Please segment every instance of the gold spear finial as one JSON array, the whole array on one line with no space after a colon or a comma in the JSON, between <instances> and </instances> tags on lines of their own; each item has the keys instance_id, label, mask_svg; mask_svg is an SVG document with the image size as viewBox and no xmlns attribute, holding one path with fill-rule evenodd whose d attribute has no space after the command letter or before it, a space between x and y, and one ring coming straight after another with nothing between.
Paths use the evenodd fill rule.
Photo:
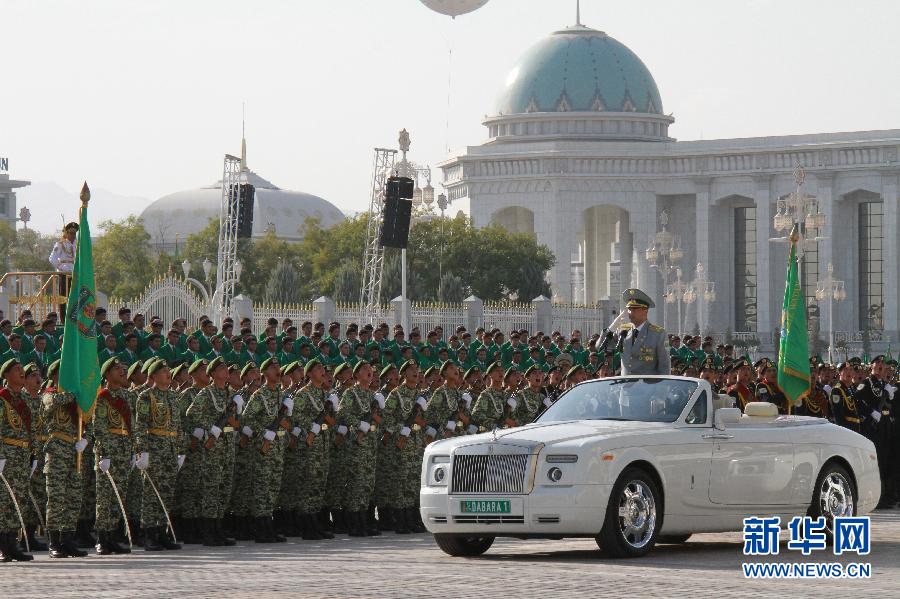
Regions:
<instances>
[{"instance_id":1,"label":"gold spear finial","mask_svg":"<svg viewBox=\"0 0 900 599\"><path fill-rule=\"evenodd\" d=\"M88 185L86 181L85 181L81 190L80 195L80 199L83 205L85 205L89 202L90 198L90 190Z\"/></svg>"},{"instance_id":2,"label":"gold spear finial","mask_svg":"<svg viewBox=\"0 0 900 599\"><path fill-rule=\"evenodd\" d=\"M798 223L794 223L794 224L789 236L791 243L796 244L800 239L800 232Z\"/></svg>"}]
</instances>

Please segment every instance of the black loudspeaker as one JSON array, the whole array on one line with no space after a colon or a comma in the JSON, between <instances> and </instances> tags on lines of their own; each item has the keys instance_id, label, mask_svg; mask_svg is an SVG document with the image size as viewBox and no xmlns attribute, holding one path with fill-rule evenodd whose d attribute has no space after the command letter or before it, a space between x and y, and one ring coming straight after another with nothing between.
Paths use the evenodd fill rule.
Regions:
<instances>
[{"instance_id":1,"label":"black loudspeaker","mask_svg":"<svg viewBox=\"0 0 900 599\"><path fill-rule=\"evenodd\" d=\"M411 178L405 177L390 177L387 182L386 189L386 198L413 199L414 182Z\"/></svg>"},{"instance_id":2,"label":"black loudspeaker","mask_svg":"<svg viewBox=\"0 0 900 599\"><path fill-rule=\"evenodd\" d=\"M412 201L407 199L391 198L389 197L385 199L382 224L379 236L379 244L384 247L406 248L408 244L409 229L411 217Z\"/></svg>"},{"instance_id":3,"label":"black loudspeaker","mask_svg":"<svg viewBox=\"0 0 900 599\"><path fill-rule=\"evenodd\" d=\"M254 210L255 190L254 186L248 183L244 183L239 186L238 208L237 223L237 238L251 238L252 232Z\"/></svg>"}]
</instances>

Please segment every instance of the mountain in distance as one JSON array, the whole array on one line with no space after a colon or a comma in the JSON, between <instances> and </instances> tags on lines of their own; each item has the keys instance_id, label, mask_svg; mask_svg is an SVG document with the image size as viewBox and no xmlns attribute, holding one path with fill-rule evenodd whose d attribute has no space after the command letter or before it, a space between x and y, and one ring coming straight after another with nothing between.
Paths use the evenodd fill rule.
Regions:
<instances>
[{"instance_id":1,"label":"mountain in distance","mask_svg":"<svg viewBox=\"0 0 900 599\"><path fill-rule=\"evenodd\" d=\"M79 197L80 189L67 190L55 182L47 181L38 181L16 191L17 211L26 205L32 215L27 227L45 234L59 234L64 223L78 220ZM88 214L92 237L100 232L100 223L105 220L121 220L132 214L139 215L151 201L146 198L122 195L100 188L92 188Z\"/></svg>"}]
</instances>

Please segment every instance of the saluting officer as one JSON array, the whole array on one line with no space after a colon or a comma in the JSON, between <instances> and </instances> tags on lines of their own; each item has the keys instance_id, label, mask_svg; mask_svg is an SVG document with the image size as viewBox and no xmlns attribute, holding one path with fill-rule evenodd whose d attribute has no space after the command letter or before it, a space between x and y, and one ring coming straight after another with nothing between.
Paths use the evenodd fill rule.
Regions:
<instances>
[{"instance_id":1,"label":"saluting officer","mask_svg":"<svg viewBox=\"0 0 900 599\"><path fill-rule=\"evenodd\" d=\"M632 327L622 345L621 355L622 375L671 375L671 366L666 333L662 327L650 323L647 319L649 308L655 307L653 300L640 289L630 288L622 292Z\"/></svg>"}]
</instances>

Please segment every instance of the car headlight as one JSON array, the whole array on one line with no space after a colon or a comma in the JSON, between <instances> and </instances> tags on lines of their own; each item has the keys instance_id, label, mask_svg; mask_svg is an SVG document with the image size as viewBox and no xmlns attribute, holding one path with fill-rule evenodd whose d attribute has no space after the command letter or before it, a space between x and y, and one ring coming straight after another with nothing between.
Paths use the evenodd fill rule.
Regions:
<instances>
[{"instance_id":1,"label":"car headlight","mask_svg":"<svg viewBox=\"0 0 900 599\"><path fill-rule=\"evenodd\" d=\"M445 478L446 474L445 468L443 466L439 466L434 469L433 474L433 478L436 483L440 484L444 483Z\"/></svg>"},{"instance_id":2,"label":"car headlight","mask_svg":"<svg viewBox=\"0 0 900 599\"><path fill-rule=\"evenodd\" d=\"M548 470L547 475L550 481L555 483L560 481L562 477L563 473L561 469L557 467L553 467Z\"/></svg>"}]
</instances>

